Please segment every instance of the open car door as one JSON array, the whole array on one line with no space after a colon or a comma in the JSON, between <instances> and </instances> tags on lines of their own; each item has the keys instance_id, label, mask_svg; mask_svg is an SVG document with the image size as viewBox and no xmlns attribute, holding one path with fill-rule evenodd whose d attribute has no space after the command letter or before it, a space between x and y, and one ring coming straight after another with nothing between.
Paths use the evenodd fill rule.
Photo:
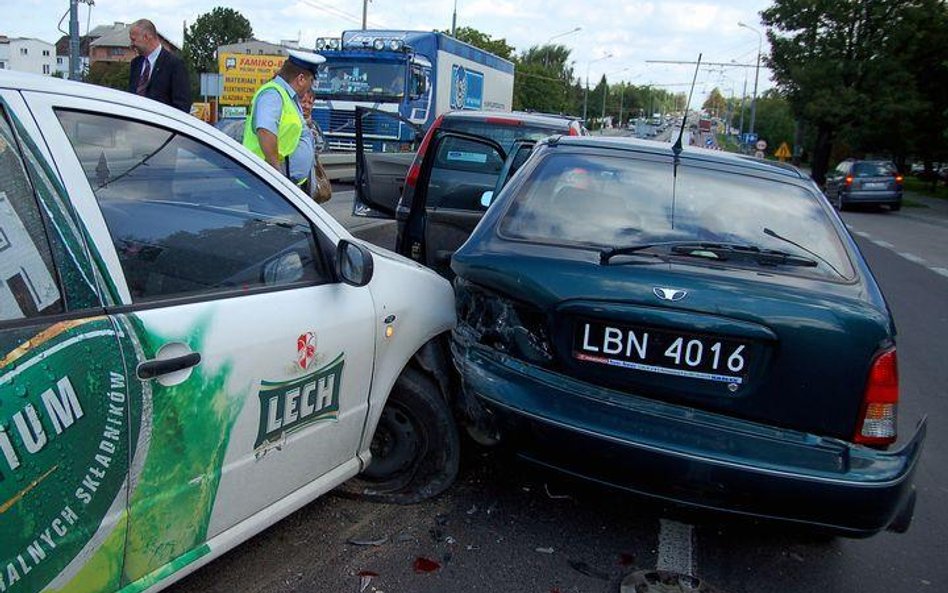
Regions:
<instances>
[{"instance_id":1,"label":"open car door","mask_svg":"<svg viewBox=\"0 0 948 593\"><path fill-rule=\"evenodd\" d=\"M453 278L450 268L451 256L466 240L482 217L490 203L492 194L507 158L504 150L497 142L483 137L438 129L431 140L431 145L422 163L413 209L423 200L425 210L424 231L424 263L446 278Z\"/></svg>"},{"instance_id":2,"label":"open car door","mask_svg":"<svg viewBox=\"0 0 948 593\"><path fill-rule=\"evenodd\" d=\"M422 128L398 114L364 107L355 107L356 154L355 195L352 214L356 216L394 219L396 206L403 190L407 173L412 162L423 134Z\"/></svg>"}]
</instances>

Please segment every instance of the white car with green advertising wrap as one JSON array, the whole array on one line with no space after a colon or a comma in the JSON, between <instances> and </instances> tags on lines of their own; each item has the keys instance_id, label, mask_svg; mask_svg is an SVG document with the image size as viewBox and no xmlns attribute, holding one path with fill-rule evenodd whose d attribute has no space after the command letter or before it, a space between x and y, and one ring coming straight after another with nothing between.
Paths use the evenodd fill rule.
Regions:
<instances>
[{"instance_id":1,"label":"white car with green advertising wrap","mask_svg":"<svg viewBox=\"0 0 948 593\"><path fill-rule=\"evenodd\" d=\"M273 169L210 126L161 104L120 91L0 71L0 593L142 591L163 588L344 481L351 492L389 502L409 502L442 492L457 473L458 447L443 338L456 322L451 285L428 270L388 252L357 242L331 217Z\"/></svg>"}]
</instances>

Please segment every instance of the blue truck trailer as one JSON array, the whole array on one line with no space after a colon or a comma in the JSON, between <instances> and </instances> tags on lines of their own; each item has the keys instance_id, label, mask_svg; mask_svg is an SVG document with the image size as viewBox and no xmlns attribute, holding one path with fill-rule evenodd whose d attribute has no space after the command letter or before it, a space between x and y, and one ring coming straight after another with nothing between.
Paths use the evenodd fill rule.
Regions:
<instances>
[{"instance_id":1,"label":"blue truck trailer","mask_svg":"<svg viewBox=\"0 0 948 593\"><path fill-rule=\"evenodd\" d=\"M370 115L363 120L363 137L368 151L393 152L392 146L412 141L420 130L425 131L440 114L452 110L512 110L514 67L512 62L443 34L435 32L380 30L343 31L341 38L318 38L315 49L327 59L321 66L315 82L316 99L313 115L323 132L330 150L355 150L355 109L360 106L392 114L397 117L384 117L379 114Z\"/></svg>"}]
</instances>

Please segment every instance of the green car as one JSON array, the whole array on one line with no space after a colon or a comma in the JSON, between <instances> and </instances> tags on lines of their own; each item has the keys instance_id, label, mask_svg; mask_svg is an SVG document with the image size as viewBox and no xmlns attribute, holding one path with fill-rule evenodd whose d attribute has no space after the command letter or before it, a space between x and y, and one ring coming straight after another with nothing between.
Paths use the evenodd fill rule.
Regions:
<instances>
[{"instance_id":1,"label":"green car","mask_svg":"<svg viewBox=\"0 0 948 593\"><path fill-rule=\"evenodd\" d=\"M894 322L879 287L846 228L816 185L792 166L687 147L677 155L670 145L625 139L564 136L541 141L498 194L483 193L480 212L457 212L452 220L469 220L473 233L453 255L458 321L451 344L464 391L468 429L482 441L507 443L528 459L579 477L682 504L795 522L854 536L908 528L915 499L912 478L925 436L924 421L911 437L897 442L898 380ZM462 154L466 163L502 162L503 149L492 141L445 130L435 135L419 179L435 179L433 168L444 167L440 154ZM489 188L458 189L457 203L476 201L474 194ZM428 252L450 250L431 235Z\"/></svg>"}]
</instances>

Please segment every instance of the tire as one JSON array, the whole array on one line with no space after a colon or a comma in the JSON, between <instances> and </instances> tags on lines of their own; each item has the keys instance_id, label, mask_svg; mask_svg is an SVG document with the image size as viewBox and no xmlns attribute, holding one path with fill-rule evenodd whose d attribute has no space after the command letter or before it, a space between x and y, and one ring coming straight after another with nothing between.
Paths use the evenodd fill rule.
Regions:
<instances>
[{"instance_id":1,"label":"tire","mask_svg":"<svg viewBox=\"0 0 948 593\"><path fill-rule=\"evenodd\" d=\"M450 408L434 382L419 371L412 368L406 368L398 379L383 410L370 447L373 457L368 467L358 476L340 487L343 494L377 502L393 504L413 504L440 494L452 484L457 476L460 457L460 444L457 426L452 416Z\"/></svg>"}]
</instances>

